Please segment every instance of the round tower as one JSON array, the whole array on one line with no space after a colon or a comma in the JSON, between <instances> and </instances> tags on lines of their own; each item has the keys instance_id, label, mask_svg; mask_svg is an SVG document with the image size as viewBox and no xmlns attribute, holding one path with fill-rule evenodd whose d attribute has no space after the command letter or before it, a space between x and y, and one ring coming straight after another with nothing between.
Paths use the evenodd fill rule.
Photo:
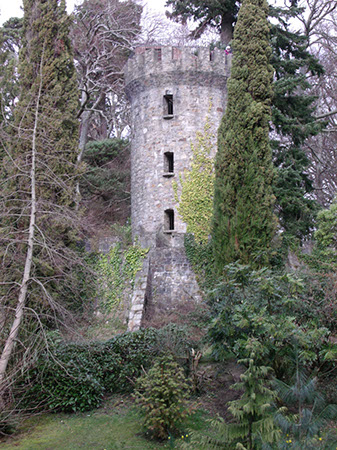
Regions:
<instances>
[{"instance_id":1,"label":"round tower","mask_svg":"<svg viewBox=\"0 0 337 450\"><path fill-rule=\"evenodd\" d=\"M178 213L172 183L189 165L192 156L191 143L196 142L196 133L203 130L207 115L215 135L226 105L226 86L230 65L230 55L226 55L224 50L204 48L168 47L138 47L127 63L125 69L126 92L131 104L131 124L132 128L131 151L131 217L133 234L139 236L143 244L151 247L166 246L176 247L181 245L181 237L187 230ZM215 140L214 155L217 148Z\"/></svg>"}]
</instances>

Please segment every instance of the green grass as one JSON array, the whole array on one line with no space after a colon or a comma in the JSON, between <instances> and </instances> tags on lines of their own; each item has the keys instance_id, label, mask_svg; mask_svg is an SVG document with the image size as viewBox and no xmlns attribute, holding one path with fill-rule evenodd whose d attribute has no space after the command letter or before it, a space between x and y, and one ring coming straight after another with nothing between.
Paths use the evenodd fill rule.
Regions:
<instances>
[{"instance_id":1,"label":"green grass","mask_svg":"<svg viewBox=\"0 0 337 450\"><path fill-rule=\"evenodd\" d=\"M137 412L128 401L114 396L100 409L92 412L77 414L48 414L34 417L25 421L19 430L19 434L0 443L1 450L17 449L22 450L85 450L148 449L180 448L181 437L175 439L175 445L168 443L160 443L148 440L144 437L142 426L142 419ZM198 412L186 423L186 428L201 429L206 426L203 413Z\"/></svg>"}]
</instances>

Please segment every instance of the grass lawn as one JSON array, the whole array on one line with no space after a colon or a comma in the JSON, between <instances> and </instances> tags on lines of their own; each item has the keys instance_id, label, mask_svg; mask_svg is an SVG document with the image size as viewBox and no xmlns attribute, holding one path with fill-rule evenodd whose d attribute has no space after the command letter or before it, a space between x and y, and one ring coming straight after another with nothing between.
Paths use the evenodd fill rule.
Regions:
<instances>
[{"instance_id":1,"label":"grass lawn","mask_svg":"<svg viewBox=\"0 0 337 450\"><path fill-rule=\"evenodd\" d=\"M34 450L42 449L47 450L75 450L80 449L85 450L144 449L180 448L181 438L176 440L175 445L150 441L145 438L142 432L142 420L127 399L122 400L118 397L113 397L100 409L92 412L77 414L47 414L26 420L19 430L19 434L4 441L0 442L0 449L5 450L11 449ZM187 426L198 430L206 425L202 414L197 413Z\"/></svg>"}]
</instances>

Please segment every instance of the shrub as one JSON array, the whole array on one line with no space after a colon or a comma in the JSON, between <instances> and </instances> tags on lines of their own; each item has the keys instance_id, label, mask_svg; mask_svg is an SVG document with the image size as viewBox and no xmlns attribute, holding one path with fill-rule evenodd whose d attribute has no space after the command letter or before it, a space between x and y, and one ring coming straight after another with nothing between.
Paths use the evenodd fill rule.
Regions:
<instances>
[{"instance_id":1,"label":"shrub","mask_svg":"<svg viewBox=\"0 0 337 450\"><path fill-rule=\"evenodd\" d=\"M267 269L251 271L249 267L232 264L225 267L225 278L213 291L212 302L216 317L209 331L210 338L213 345L213 354L218 359L224 359L231 351L238 359L247 358L246 346L249 338L256 338L263 346L260 364L271 366L278 378L282 378L293 371L293 357L296 351L301 349L301 360L312 370L324 371L322 362L336 356L335 345L329 342L330 330L312 321L306 321L303 312L303 305L300 299L301 284L300 280L293 279L290 274L276 274Z\"/></svg>"},{"instance_id":2,"label":"shrub","mask_svg":"<svg viewBox=\"0 0 337 450\"><path fill-rule=\"evenodd\" d=\"M144 329L131 333L125 333L117 336L105 342L83 343L68 343L57 341L37 360L35 365L19 383L17 387L20 391L25 393L24 405L28 408L47 409L67 412L89 410L99 406L103 397L103 393L126 392L132 391L136 379L140 376L143 369L149 367L157 356L166 352L170 346L178 359L180 355L178 348L187 354L189 342L186 337L186 333L177 327L171 325L161 330L150 329ZM167 340L161 340L166 336Z\"/></svg>"},{"instance_id":3,"label":"shrub","mask_svg":"<svg viewBox=\"0 0 337 450\"><path fill-rule=\"evenodd\" d=\"M102 401L104 389L103 387L90 371L86 369L85 365L77 365L76 358L72 359L64 358L68 361L62 361L58 359L51 358L44 361L40 360L35 368L31 370L25 380L25 386L27 390L24 400L24 406L29 409L46 409L67 412L86 411L98 407Z\"/></svg>"},{"instance_id":4,"label":"shrub","mask_svg":"<svg viewBox=\"0 0 337 450\"><path fill-rule=\"evenodd\" d=\"M183 371L173 359L170 355L159 359L149 371L145 375L138 379L136 390L134 394L136 401L141 407L145 415L144 425L151 433L154 438L163 439L167 438L169 434L172 434L178 431L184 418L190 413L184 404L189 392L189 387L186 381Z\"/></svg>"}]
</instances>

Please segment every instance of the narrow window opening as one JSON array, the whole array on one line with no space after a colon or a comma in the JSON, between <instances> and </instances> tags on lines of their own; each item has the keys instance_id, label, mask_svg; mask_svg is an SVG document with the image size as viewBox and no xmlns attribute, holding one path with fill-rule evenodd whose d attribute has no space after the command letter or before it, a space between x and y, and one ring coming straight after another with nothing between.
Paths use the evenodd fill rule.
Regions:
<instances>
[{"instance_id":1,"label":"narrow window opening","mask_svg":"<svg viewBox=\"0 0 337 450\"><path fill-rule=\"evenodd\" d=\"M174 47L172 49L172 60L177 60L181 59L182 54L182 50L178 48Z\"/></svg>"},{"instance_id":2,"label":"narrow window opening","mask_svg":"<svg viewBox=\"0 0 337 450\"><path fill-rule=\"evenodd\" d=\"M165 152L164 155L164 173L169 174L173 174L174 172L174 153L172 152Z\"/></svg>"},{"instance_id":3,"label":"narrow window opening","mask_svg":"<svg viewBox=\"0 0 337 450\"><path fill-rule=\"evenodd\" d=\"M173 116L173 95L171 94L167 94L165 95L164 96L164 118L172 118Z\"/></svg>"},{"instance_id":4,"label":"narrow window opening","mask_svg":"<svg viewBox=\"0 0 337 450\"><path fill-rule=\"evenodd\" d=\"M174 212L172 209L169 209L165 210L165 220L164 225L165 231L174 231Z\"/></svg>"},{"instance_id":5,"label":"narrow window opening","mask_svg":"<svg viewBox=\"0 0 337 450\"><path fill-rule=\"evenodd\" d=\"M160 48L156 48L155 51L155 60L156 62L160 62L162 59L162 49Z\"/></svg>"}]
</instances>

